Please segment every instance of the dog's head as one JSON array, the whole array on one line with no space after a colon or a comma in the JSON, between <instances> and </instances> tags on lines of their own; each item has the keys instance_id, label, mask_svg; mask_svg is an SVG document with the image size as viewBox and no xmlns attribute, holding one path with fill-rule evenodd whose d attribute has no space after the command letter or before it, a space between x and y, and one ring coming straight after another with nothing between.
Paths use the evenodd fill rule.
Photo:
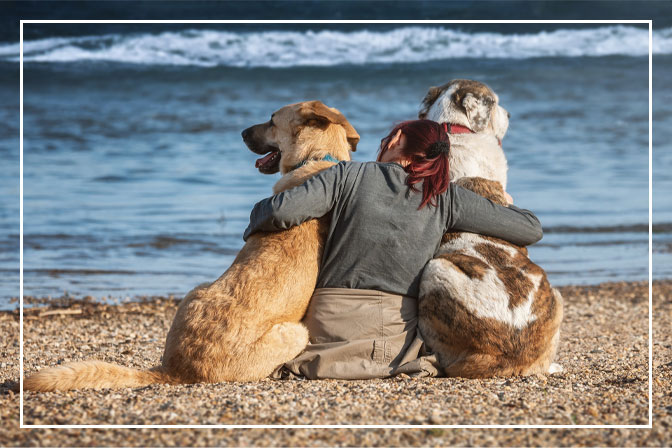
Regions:
<instances>
[{"instance_id":1,"label":"dog's head","mask_svg":"<svg viewBox=\"0 0 672 448\"><path fill-rule=\"evenodd\" d=\"M307 160L320 160L328 155L338 160L350 160L350 151L355 151L360 138L358 134L345 117L337 109L328 107L319 101L308 101L285 106L273 113L269 121L245 129L242 133L242 138L250 150L264 156L256 161L256 166L262 174L273 174L279 171L284 175L297 165Z\"/></svg>"},{"instance_id":2,"label":"dog's head","mask_svg":"<svg viewBox=\"0 0 672 448\"><path fill-rule=\"evenodd\" d=\"M457 79L438 87L431 87L422 102L418 118L427 119L442 123L458 124L466 127L477 133L484 133L493 135L501 141L508 129L509 113L499 105L499 99L495 92L486 85L480 82L471 80Z\"/></svg>"},{"instance_id":3,"label":"dog's head","mask_svg":"<svg viewBox=\"0 0 672 448\"><path fill-rule=\"evenodd\" d=\"M508 204L502 184L499 182L479 177L463 177L455 181L455 184L472 191L477 194L491 200L500 205L507 206Z\"/></svg>"}]
</instances>

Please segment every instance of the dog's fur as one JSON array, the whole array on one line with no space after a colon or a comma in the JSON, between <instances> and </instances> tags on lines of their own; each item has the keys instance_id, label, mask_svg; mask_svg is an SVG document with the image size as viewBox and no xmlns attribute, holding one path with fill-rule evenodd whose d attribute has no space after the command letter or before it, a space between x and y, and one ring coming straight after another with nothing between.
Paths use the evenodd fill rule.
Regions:
<instances>
[{"instance_id":1,"label":"dog's fur","mask_svg":"<svg viewBox=\"0 0 672 448\"><path fill-rule=\"evenodd\" d=\"M500 182L505 190L507 183L507 162L500 144L508 128L508 112L500 105L498 96L486 85L477 81L457 79L438 87L431 87L422 102L418 118L467 127L474 132L471 134L450 134L451 149L449 159L451 181L464 177L482 177Z\"/></svg>"},{"instance_id":2,"label":"dog's fur","mask_svg":"<svg viewBox=\"0 0 672 448\"><path fill-rule=\"evenodd\" d=\"M465 232L455 232L444 235L441 248L433 260L428 263L422 276L419 306L419 327L427 343L436 354L446 375L473 378L500 376L526 375L556 371L559 366L551 364L556 352L563 313L563 302L559 292L551 287L544 270L529 260L526 249L499 239ZM506 205L504 191L498 182L480 178L461 178L456 183L502 205Z\"/></svg>"},{"instance_id":3,"label":"dog's fur","mask_svg":"<svg viewBox=\"0 0 672 448\"><path fill-rule=\"evenodd\" d=\"M229 269L213 283L201 285L188 293L180 305L168 334L161 367L142 371L97 361L78 362L43 370L25 380L25 390L49 391L82 388L138 387L154 383L184 383L258 380L266 377L278 366L298 355L308 343L308 330L300 323L315 287L328 221L326 217L319 220L311 220L286 231L251 235ZM245 143L254 153L272 153L256 163L262 173L282 172L283 176L274 187L275 193L303 183L307 179L335 163L321 160L327 154L338 160L350 160L350 150L355 151L359 135L340 112L317 101L312 101L285 106L273 114L271 121L256 125L242 132ZM291 169L304 161L301 167Z\"/></svg>"},{"instance_id":4,"label":"dog's fur","mask_svg":"<svg viewBox=\"0 0 672 448\"><path fill-rule=\"evenodd\" d=\"M528 259L526 249L499 239L463 232L445 234L438 254L425 268L421 281L419 303L419 327L429 346L436 353L446 376L479 377L523 375L560 371L561 367L552 363L557 348L564 303L558 291L551 288L544 271ZM451 134L450 179L502 205L506 205L504 194L507 171L506 160L500 145L508 127L508 113L498 103L498 97L490 88L479 82L467 80L454 80L440 87L431 87L423 102L419 116L439 122L462 125L472 130L473 134Z\"/></svg>"}]
</instances>

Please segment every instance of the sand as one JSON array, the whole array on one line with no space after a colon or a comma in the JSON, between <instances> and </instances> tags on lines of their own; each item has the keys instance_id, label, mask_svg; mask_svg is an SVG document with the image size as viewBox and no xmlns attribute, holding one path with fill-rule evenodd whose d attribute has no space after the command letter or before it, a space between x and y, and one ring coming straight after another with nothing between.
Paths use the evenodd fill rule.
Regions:
<instances>
[{"instance_id":1,"label":"sand","mask_svg":"<svg viewBox=\"0 0 672 448\"><path fill-rule=\"evenodd\" d=\"M639 282L560 288L565 300L565 317L558 360L565 370L557 375L506 379L468 380L456 378L417 379L405 377L368 381L265 380L260 382L175 386L156 385L137 389L51 393L24 393L24 423L33 425L98 424L134 425L285 424L437 424L648 425L648 284ZM19 429L19 396L11 391L19 377L18 313L0 313L0 326L5 343L0 354L0 422L0 446L182 445L291 445L376 445L395 446L432 445L525 446L663 446L672 444L672 281L654 282L653 429L451 429L429 428L407 429L213 429ZM177 304L174 299L156 298L140 303L104 305L88 301L63 300L55 306L38 305L26 313L24 325L24 368L27 374L40 368L75 360L100 359L145 369L159 363L163 342Z\"/></svg>"}]
</instances>

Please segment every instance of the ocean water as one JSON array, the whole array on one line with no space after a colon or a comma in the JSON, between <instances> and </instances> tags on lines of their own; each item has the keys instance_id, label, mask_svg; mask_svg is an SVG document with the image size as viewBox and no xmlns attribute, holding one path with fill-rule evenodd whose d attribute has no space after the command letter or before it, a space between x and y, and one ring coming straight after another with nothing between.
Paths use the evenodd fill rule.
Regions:
<instances>
[{"instance_id":1,"label":"ocean water","mask_svg":"<svg viewBox=\"0 0 672 448\"><path fill-rule=\"evenodd\" d=\"M239 135L244 128L266 120L275 109L296 101L318 99L342 111L362 136L355 160L374 160L380 138L398 121L414 118L427 88L458 77L484 81L499 93L501 104L511 112L510 129L502 144L509 162L509 190L518 206L534 210L545 228L544 240L529 249L532 259L546 269L553 284L594 284L605 281L647 279L648 271L649 160L648 155L648 29L634 26L590 25L579 27L524 25L486 27L383 25L357 25L246 26L226 25L163 28L114 26L98 34L65 35L50 24L24 44L24 292L34 296L134 297L141 295L182 295L196 285L216 278L228 267L243 243L242 237L253 203L269 195L278 176L263 176L253 167L257 156L247 150ZM8 176L0 177L0 307L10 307L10 297L18 297L18 124L15 119L18 43L0 43L0 162ZM654 278L672 277L671 143L672 93L665 81L672 68L672 27L654 31L654 255Z\"/></svg>"}]
</instances>

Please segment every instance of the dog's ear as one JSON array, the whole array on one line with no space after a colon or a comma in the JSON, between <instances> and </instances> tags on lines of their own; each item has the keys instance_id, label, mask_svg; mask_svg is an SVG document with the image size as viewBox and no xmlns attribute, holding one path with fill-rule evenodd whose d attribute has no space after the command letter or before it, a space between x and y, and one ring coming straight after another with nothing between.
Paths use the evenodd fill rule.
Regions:
<instances>
[{"instance_id":1,"label":"dog's ear","mask_svg":"<svg viewBox=\"0 0 672 448\"><path fill-rule=\"evenodd\" d=\"M426 95L423 99L421 103L421 110L419 111L418 118L421 119L425 119L431 107L439 97L442 91L441 87L430 87Z\"/></svg>"},{"instance_id":2,"label":"dog's ear","mask_svg":"<svg viewBox=\"0 0 672 448\"><path fill-rule=\"evenodd\" d=\"M328 107L323 103L319 101L311 101L302 104L299 113L305 123L312 124L316 124L319 126L325 126L331 123L341 125L344 129L346 133L346 137L352 151L354 152L360 139L359 135L354 128L345 117L338 109Z\"/></svg>"},{"instance_id":3,"label":"dog's ear","mask_svg":"<svg viewBox=\"0 0 672 448\"><path fill-rule=\"evenodd\" d=\"M312 121L318 123L310 123L313 124L325 124L333 122L338 118L335 113L323 103L319 101L308 101L301 104L299 110L299 115L305 124Z\"/></svg>"},{"instance_id":4,"label":"dog's ear","mask_svg":"<svg viewBox=\"0 0 672 448\"><path fill-rule=\"evenodd\" d=\"M346 131L346 137L349 144L352 152L355 152L357 148L357 145L360 139L359 135L352 125L344 117L344 121L340 123Z\"/></svg>"},{"instance_id":5,"label":"dog's ear","mask_svg":"<svg viewBox=\"0 0 672 448\"><path fill-rule=\"evenodd\" d=\"M493 107L495 104L495 100L489 96L483 95L477 95L471 92L467 92L461 100L461 104L465 111L472 131L477 132L481 132L487 128L491 120Z\"/></svg>"}]
</instances>

